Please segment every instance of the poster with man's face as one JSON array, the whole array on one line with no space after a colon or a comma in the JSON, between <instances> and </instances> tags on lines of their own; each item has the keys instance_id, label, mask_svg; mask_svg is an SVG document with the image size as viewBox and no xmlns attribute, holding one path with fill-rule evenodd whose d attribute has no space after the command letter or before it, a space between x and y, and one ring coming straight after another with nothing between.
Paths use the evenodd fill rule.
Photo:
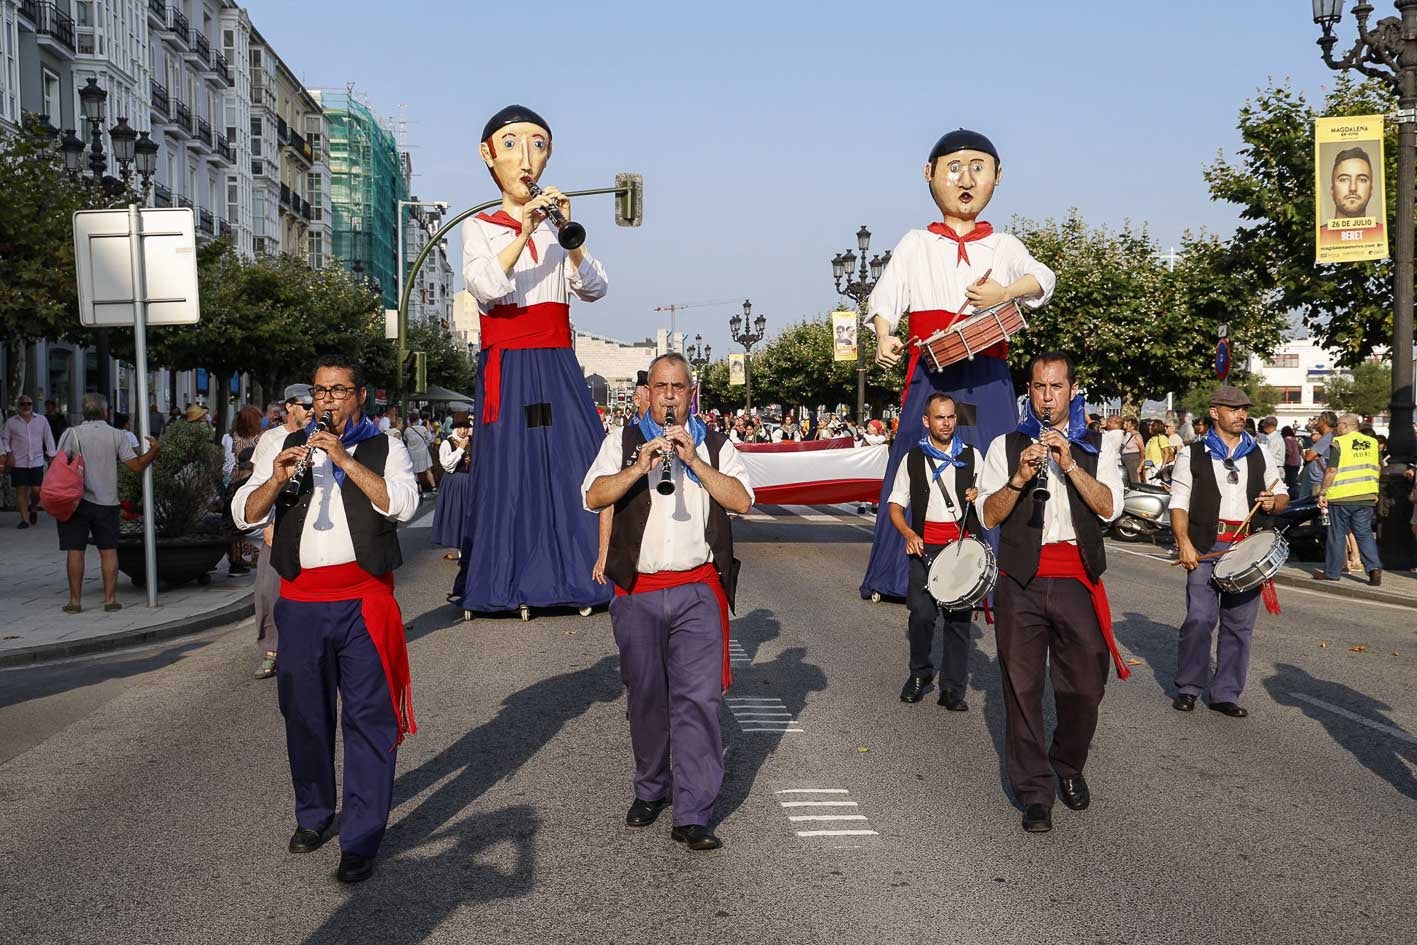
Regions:
<instances>
[{"instance_id":1,"label":"poster with man's face","mask_svg":"<svg viewBox=\"0 0 1417 945\"><path fill-rule=\"evenodd\" d=\"M729 358L729 386L743 386L746 382L746 374L745 355L741 353L730 353Z\"/></svg>"},{"instance_id":2,"label":"poster with man's face","mask_svg":"<svg viewBox=\"0 0 1417 945\"><path fill-rule=\"evenodd\" d=\"M1381 259L1389 256L1386 226L1383 143L1383 116L1340 117L1316 119L1315 152L1316 260L1320 264Z\"/></svg>"},{"instance_id":3,"label":"poster with man's face","mask_svg":"<svg viewBox=\"0 0 1417 945\"><path fill-rule=\"evenodd\" d=\"M833 360L838 361L854 361L857 357L857 318L855 313L850 311L835 311L830 314L833 333Z\"/></svg>"}]
</instances>

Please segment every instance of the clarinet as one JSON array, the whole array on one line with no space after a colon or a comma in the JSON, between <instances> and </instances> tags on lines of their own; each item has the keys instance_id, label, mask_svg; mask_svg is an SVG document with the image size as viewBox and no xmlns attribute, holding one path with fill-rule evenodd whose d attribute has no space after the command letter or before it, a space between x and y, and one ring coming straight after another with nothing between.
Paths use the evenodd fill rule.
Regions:
<instances>
[{"instance_id":1,"label":"clarinet","mask_svg":"<svg viewBox=\"0 0 1417 945\"><path fill-rule=\"evenodd\" d=\"M672 447L662 453L661 478L656 488L657 493L667 496L674 494L676 489L672 476L672 469L673 453ZM665 427L674 425L675 421L674 407L666 407Z\"/></svg>"},{"instance_id":2,"label":"clarinet","mask_svg":"<svg viewBox=\"0 0 1417 945\"><path fill-rule=\"evenodd\" d=\"M1048 489L1050 456L1046 454L1039 466L1032 495L1034 500L1039 503L1046 502L1050 499L1050 493ZM1051 427L1051 409L1045 409L1042 417L1039 440L1035 441L1041 443L1041 432Z\"/></svg>"},{"instance_id":3,"label":"clarinet","mask_svg":"<svg viewBox=\"0 0 1417 945\"><path fill-rule=\"evenodd\" d=\"M566 219L556 204L552 203L545 207L545 214L558 231L558 245L569 251L579 248L585 242L586 232L581 224ZM522 178L531 196L536 197L542 193L541 188L531 178Z\"/></svg>"},{"instance_id":4,"label":"clarinet","mask_svg":"<svg viewBox=\"0 0 1417 945\"><path fill-rule=\"evenodd\" d=\"M310 466L310 462L316 447L308 445L306 451L298 462L290 479L277 495L277 506L287 509L293 507L299 500L304 489ZM316 425L315 432L329 431L333 425L332 412L326 411L320 417Z\"/></svg>"}]
</instances>

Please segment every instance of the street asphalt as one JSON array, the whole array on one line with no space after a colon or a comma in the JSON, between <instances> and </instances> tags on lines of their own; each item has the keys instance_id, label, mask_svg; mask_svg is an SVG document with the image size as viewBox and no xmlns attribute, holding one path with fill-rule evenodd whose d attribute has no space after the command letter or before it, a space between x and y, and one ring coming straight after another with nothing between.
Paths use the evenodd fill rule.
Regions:
<instances>
[{"instance_id":1,"label":"street asphalt","mask_svg":"<svg viewBox=\"0 0 1417 945\"><path fill-rule=\"evenodd\" d=\"M1107 581L1120 640L1135 663L1130 681L1110 681L1088 771L1094 804L1079 814L1057 804L1052 834L1026 835L1001 783L1003 716L992 633L976 623L968 714L897 700L906 675L905 609L861 600L856 592L871 540L865 522L741 521L737 525L743 576L734 633L742 648L724 716L727 776L718 807L723 850L693 854L668 839L668 813L648 829L625 827L632 765L618 664L606 614L462 620L443 600L454 571L418 528L407 530L398 593L409 629L419 733L400 749L394 811L374 879L354 888L335 883L336 842L304 857L287 854L292 802L274 683L251 678L258 658L250 622L151 647L0 671L0 941L7 943L706 943L1405 943L1417 936L1417 696L1417 623L1411 609L1281 588L1282 616L1260 615L1243 720L1170 709L1170 684L1184 599L1180 571L1113 547Z\"/></svg>"}]
</instances>

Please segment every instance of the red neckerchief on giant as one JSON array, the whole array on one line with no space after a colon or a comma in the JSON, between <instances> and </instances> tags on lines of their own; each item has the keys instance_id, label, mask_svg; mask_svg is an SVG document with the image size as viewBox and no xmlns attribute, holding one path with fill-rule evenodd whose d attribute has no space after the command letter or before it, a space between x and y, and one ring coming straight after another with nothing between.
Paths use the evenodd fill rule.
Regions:
<instances>
[{"instance_id":1,"label":"red neckerchief on giant","mask_svg":"<svg viewBox=\"0 0 1417 945\"><path fill-rule=\"evenodd\" d=\"M993 231L991 224L984 221L977 221L973 230L966 235L961 237L949 226L942 222L931 223L928 227L929 231L956 243L958 248L957 263L970 263L966 247L967 243L983 239L991 235Z\"/></svg>"},{"instance_id":2,"label":"red neckerchief on giant","mask_svg":"<svg viewBox=\"0 0 1417 945\"><path fill-rule=\"evenodd\" d=\"M511 229L516 235L520 235L522 231L522 223L516 220L503 209L499 209L496 213L492 214L481 213L477 214L477 219ZM533 262L539 262L538 252L534 241L529 236L527 244Z\"/></svg>"}]
</instances>

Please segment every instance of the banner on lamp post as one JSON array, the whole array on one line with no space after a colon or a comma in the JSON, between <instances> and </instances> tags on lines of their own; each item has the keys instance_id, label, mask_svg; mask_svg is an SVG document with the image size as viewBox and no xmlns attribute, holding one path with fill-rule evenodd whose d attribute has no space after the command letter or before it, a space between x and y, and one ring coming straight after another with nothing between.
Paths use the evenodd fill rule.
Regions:
<instances>
[{"instance_id":1,"label":"banner on lamp post","mask_svg":"<svg viewBox=\"0 0 1417 945\"><path fill-rule=\"evenodd\" d=\"M729 386L744 386L746 382L746 372L745 353L731 353L728 358L729 366Z\"/></svg>"},{"instance_id":2,"label":"banner on lamp post","mask_svg":"<svg viewBox=\"0 0 1417 945\"><path fill-rule=\"evenodd\" d=\"M833 343L833 361L856 361L858 354L858 320L855 312L842 310L831 312L831 319Z\"/></svg>"},{"instance_id":3,"label":"banner on lamp post","mask_svg":"<svg viewBox=\"0 0 1417 945\"><path fill-rule=\"evenodd\" d=\"M1316 262L1322 264L1375 260L1389 257L1385 201L1383 115L1316 119L1315 154Z\"/></svg>"}]
</instances>

